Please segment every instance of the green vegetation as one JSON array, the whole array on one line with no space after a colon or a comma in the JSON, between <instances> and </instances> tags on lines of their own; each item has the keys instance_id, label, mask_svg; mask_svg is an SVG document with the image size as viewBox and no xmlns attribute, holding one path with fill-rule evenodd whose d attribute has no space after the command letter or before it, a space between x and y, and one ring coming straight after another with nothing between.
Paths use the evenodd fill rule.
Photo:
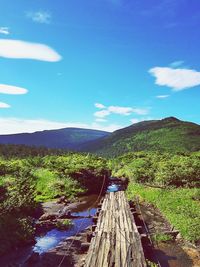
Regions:
<instances>
[{"instance_id":1,"label":"green vegetation","mask_svg":"<svg viewBox=\"0 0 200 267\"><path fill-rule=\"evenodd\" d=\"M200 230L199 226L200 218L200 205L199 201L200 197L200 152L172 154L170 153L136 152L138 153L129 153L119 157L110 161L110 166L113 170L113 175L119 177L128 177L130 182L128 187L127 194L130 199L134 198L138 194L141 199L151 203L156 206L173 226L180 231L183 237L189 241L196 242L200 239Z\"/></svg>"},{"instance_id":2,"label":"green vegetation","mask_svg":"<svg viewBox=\"0 0 200 267\"><path fill-rule=\"evenodd\" d=\"M57 198L58 197L62 195L64 195L69 198L85 191L85 189L81 188L79 183L71 178L67 176L64 178L62 178L56 173L47 169L42 168L35 171L34 175L36 179L36 195L35 200L38 202L46 201Z\"/></svg>"},{"instance_id":3,"label":"green vegetation","mask_svg":"<svg viewBox=\"0 0 200 267\"><path fill-rule=\"evenodd\" d=\"M5 159L4 157L0 158L0 245L0 255L12 247L19 246L25 243L33 241L34 231L33 219L41 202L54 199L63 196L71 199L81 194L92 193L99 193L104 180L107 187L107 180L110 173L107 166L107 162L103 159L87 154L68 153L63 155L47 155L43 157L39 156L36 157L28 156L24 158L17 158L15 153L13 158ZM65 227L69 226L69 222L65 221L59 227ZM31 147L28 152L31 154Z\"/></svg>"},{"instance_id":4,"label":"green vegetation","mask_svg":"<svg viewBox=\"0 0 200 267\"><path fill-rule=\"evenodd\" d=\"M148 260L146 260L147 266L148 267L158 267L158 264L155 263Z\"/></svg>"},{"instance_id":5,"label":"green vegetation","mask_svg":"<svg viewBox=\"0 0 200 267\"><path fill-rule=\"evenodd\" d=\"M128 185L127 195L129 199L133 199L136 196L140 196L140 199L151 203L157 207L171 224L178 230L185 239L194 243L200 240L200 230L199 226L200 218L200 203L194 200L194 196L197 194L200 194L200 189L195 188L191 189L185 188L169 189L165 189L153 188L147 187L141 184L137 184L132 182Z\"/></svg>"},{"instance_id":6,"label":"green vegetation","mask_svg":"<svg viewBox=\"0 0 200 267\"><path fill-rule=\"evenodd\" d=\"M38 147L22 145L4 144L0 144L0 155L5 159L13 158L14 157L19 159L20 158L30 157L34 157L38 156L43 157L47 155L62 155L67 153L67 151L59 149L51 149L44 147Z\"/></svg>"},{"instance_id":7,"label":"green vegetation","mask_svg":"<svg viewBox=\"0 0 200 267\"><path fill-rule=\"evenodd\" d=\"M113 176L122 177L127 177L131 181L139 183L146 183L158 186L164 187L171 186L178 187L182 186L191 187L200 187L200 152L188 153L170 154L170 153L140 152L135 153L129 153L114 159L110 161L110 167L114 171L112 172Z\"/></svg>"},{"instance_id":8,"label":"green vegetation","mask_svg":"<svg viewBox=\"0 0 200 267\"><path fill-rule=\"evenodd\" d=\"M0 251L0 255L11 248L33 241L34 231L33 219L42 202L58 198L64 196L68 199L72 199L80 195L94 193L99 193L104 181L104 190L107 186L108 178L112 169L112 176L129 178L129 183L127 194L130 199L138 195L142 201L147 201L156 206L176 229L180 231L184 238L194 243L200 241L200 232L199 228L200 214L200 151L200 126L192 123L183 122L173 118L168 118L163 120L142 122L120 130L108 135L104 132L93 132L89 139L86 131L71 131L71 135L67 135L73 144L80 144L77 149L93 152L110 157L119 156L108 160L86 153L75 153L38 147L29 147L22 145L0 145ZM61 221L58 226L63 229L70 226L70 221ZM157 235L156 240L166 240L167 236ZM45 140L46 132L42 132L41 140ZM52 131L50 137L57 135L58 131ZM66 134L66 130L60 130L60 135ZM81 141L89 141L94 140L85 144ZM85 138L81 139L86 134Z\"/></svg>"},{"instance_id":9,"label":"green vegetation","mask_svg":"<svg viewBox=\"0 0 200 267\"><path fill-rule=\"evenodd\" d=\"M121 155L128 152L145 151L151 151L168 152L173 153L180 152L182 153L196 151L200 150L200 126L196 124L188 122L184 122L172 117L161 120L144 121L123 129L121 129L104 138L98 139L85 145L84 151L88 151L102 155L108 157L115 157Z\"/></svg>"},{"instance_id":10,"label":"green vegetation","mask_svg":"<svg viewBox=\"0 0 200 267\"><path fill-rule=\"evenodd\" d=\"M68 229L73 225L72 220L68 219L65 219L58 221L56 225L57 228L61 230L67 230Z\"/></svg>"},{"instance_id":11,"label":"green vegetation","mask_svg":"<svg viewBox=\"0 0 200 267\"><path fill-rule=\"evenodd\" d=\"M157 233L153 235L152 238L155 242L165 242L170 241L174 238L173 237L167 234Z\"/></svg>"}]
</instances>

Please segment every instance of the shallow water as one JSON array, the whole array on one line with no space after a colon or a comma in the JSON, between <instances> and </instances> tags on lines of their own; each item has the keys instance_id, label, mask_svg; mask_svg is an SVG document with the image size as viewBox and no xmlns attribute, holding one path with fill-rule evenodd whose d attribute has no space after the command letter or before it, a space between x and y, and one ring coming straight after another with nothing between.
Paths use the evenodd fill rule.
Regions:
<instances>
[{"instance_id":1,"label":"shallow water","mask_svg":"<svg viewBox=\"0 0 200 267\"><path fill-rule=\"evenodd\" d=\"M145 250L145 255L147 259L156 263L159 263L159 266L166 267L191 267L193 266L193 262L190 258L182 248L180 244L174 240L171 241L165 242L158 242L154 241L154 247L147 245L150 243L146 243ZM165 225L163 229L161 226L162 225L166 224L164 219L157 211L157 210L152 208L141 205L141 211L143 215L143 217L146 223L150 230L150 231L152 235L154 231L162 233L167 226ZM138 225L142 225L140 220L136 219Z\"/></svg>"},{"instance_id":2,"label":"shallow water","mask_svg":"<svg viewBox=\"0 0 200 267\"><path fill-rule=\"evenodd\" d=\"M108 192L115 192L119 191L120 187L120 186L121 185L112 183L108 186L107 191Z\"/></svg>"},{"instance_id":3,"label":"shallow water","mask_svg":"<svg viewBox=\"0 0 200 267\"><path fill-rule=\"evenodd\" d=\"M160 263L162 267L191 267L193 266L193 262L192 261L189 257L178 244L175 243L177 242L168 242L166 243L160 243L156 248L155 252L156 256Z\"/></svg>"},{"instance_id":4,"label":"shallow water","mask_svg":"<svg viewBox=\"0 0 200 267\"><path fill-rule=\"evenodd\" d=\"M36 243L34 247L33 246L33 251L38 253L41 254L55 247L63 240L68 237L76 235L78 232L82 231L92 224L92 218L83 218L79 219L75 219L71 221L73 221L73 225L70 229L65 231L61 231L57 229L52 229L54 230L49 231L43 236L36 237Z\"/></svg>"},{"instance_id":5,"label":"shallow water","mask_svg":"<svg viewBox=\"0 0 200 267\"><path fill-rule=\"evenodd\" d=\"M80 232L84 230L89 226L92 225L92 217L90 218L86 218L72 219L72 221L73 225L67 230L63 230L53 229L42 235L36 237L36 243L33 248L33 251L38 253L41 254L55 247L62 241L68 237L73 236ZM83 211L72 212L72 215L81 216L93 216L96 212L96 208L91 208L91 209Z\"/></svg>"},{"instance_id":6,"label":"shallow water","mask_svg":"<svg viewBox=\"0 0 200 267\"><path fill-rule=\"evenodd\" d=\"M66 238L72 236L76 235L77 233L82 231L86 229L88 226L92 225L92 218L82 218L80 219L72 219L73 225L70 229L63 231L64 230L53 229L42 235L36 237L36 243L34 247L33 246L33 251L41 254L55 247L62 241ZM97 206L99 201L98 196L99 195L89 195L91 196L86 196L81 199L81 203L76 206L72 211L72 215L77 216L83 216L87 217L95 215ZM113 183L112 183L107 187L107 192L115 192L119 190L120 186L120 185Z\"/></svg>"}]
</instances>

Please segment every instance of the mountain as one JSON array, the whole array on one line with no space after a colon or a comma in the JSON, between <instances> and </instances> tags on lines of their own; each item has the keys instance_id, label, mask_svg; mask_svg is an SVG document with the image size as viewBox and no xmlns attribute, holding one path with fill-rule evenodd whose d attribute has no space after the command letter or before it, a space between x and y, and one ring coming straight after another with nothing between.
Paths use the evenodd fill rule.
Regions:
<instances>
[{"instance_id":1,"label":"mountain","mask_svg":"<svg viewBox=\"0 0 200 267\"><path fill-rule=\"evenodd\" d=\"M169 117L161 120L157 120L145 121L137 123L125 128L116 131L109 135L98 140L92 141L82 146L81 150L90 152L105 156L117 156L123 154L127 152L136 151L150 151L173 152L187 152L200 150L200 125L193 123L189 122L185 122L173 117Z\"/></svg>"},{"instance_id":2,"label":"mountain","mask_svg":"<svg viewBox=\"0 0 200 267\"><path fill-rule=\"evenodd\" d=\"M73 150L78 150L82 144L87 142L96 140L103 137L108 136L110 133L102 131L86 129L74 128L63 128L65 129L53 130L49 130L41 131L33 133L27 133L7 135L0 135L0 144L22 144L30 146L44 146L50 148L55 148Z\"/></svg>"},{"instance_id":3,"label":"mountain","mask_svg":"<svg viewBox=\"0 0 200 267\"><path fill-rule=\"evenodd\" d=\"M72 150L84 152L89 152L109 157L121 155L128 152L141 151L179 152L188 152L200 150L200 125L189 122L185 122L173 117L169 117L161 120L155 120L139 122L130 126L111 133L96 130L73 128L67 128L56 130L49 130L32 133L28 133L8 135L0 135L0 144L22 144L30 146L42 146L50 148L54 148Z\"/></svg>"}]
</instances>

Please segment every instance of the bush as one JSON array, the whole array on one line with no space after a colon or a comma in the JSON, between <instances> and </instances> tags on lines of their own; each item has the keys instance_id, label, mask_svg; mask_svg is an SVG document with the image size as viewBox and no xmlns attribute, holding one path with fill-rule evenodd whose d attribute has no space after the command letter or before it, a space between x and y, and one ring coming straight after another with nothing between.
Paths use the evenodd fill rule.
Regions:
<instances>
[{"instance_id":1,"label":"bush","mask_svg":"<svg viewBox=\"0 0 200 267\"><path fill-rule=\"evenodd\" d=\"M183 154L177 154L175 155L167 153L159 154L150 152L146 153L142 152L138 153L129 153L113 160L109 163L113 170L112 175L120 177L127 177L131 181L145 183L151 183L155 185L165 186L184 187L184 186L191 187L200 187L200 160L199 153Z\"/></svg>"}]
</instances>

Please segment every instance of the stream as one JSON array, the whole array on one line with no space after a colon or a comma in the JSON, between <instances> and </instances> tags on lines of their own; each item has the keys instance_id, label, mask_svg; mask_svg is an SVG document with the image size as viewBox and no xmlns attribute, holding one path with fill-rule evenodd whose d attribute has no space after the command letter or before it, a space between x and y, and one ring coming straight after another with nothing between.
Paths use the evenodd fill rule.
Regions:
<instances>
[{"instance_id":1,"label":"stream","mask_svg":"<svg viewBox=\"0 0 200 267\"><path fill-rule=\"evenodd\" d=\"M55 247L63 240L68 237L76 235L77 233L82 231L93 224L92 220L92 216L91 218L72 219L73 226L69 229L65 231L56 229L56 228L49 231L44 235L36 236L36 243L33 249L34 252L38 252L40 254L44 253L50 249L54 248ZM95 215L98 203L96 203L96 201L98 197L98 195L90 195L92 196L88 196L84 197L83 203L82 203L70 211L73 216L84 216L86 217ZM107 192L115 192L119 190L120 186L120 185L112 183L107 187Z\"/></svg>"},{"instance_id":2,"label":"stream","mask_svg":"<svg viewBox=\"0 0 200 267\"><path fill-rule=\"evenodd\" d=\"M17 266L23 266L29 256L34 252L41 254L45 253L49 250L54 248L62 241L69 237L73 236L82 231L93 224L92 217L96 213L98 202L97 204L98 195L95 194L87 196L81 197L81 202L76 205L71 210L71 214L75 216L86 216L86 218L78 218L72 219L73 225L67 230L59 230L55 228L43 234L41 234L35 237L36 242L34 246L28 246L20 249L15 252L10 253L10 255L5 256L0 259L0 267ZM163 244L157 247L154 253L157 253L152 257L156 256L159 260L162 267L188 267L193 266L190 259L188 257L176 242L172 242L171 244ZM107 189L107 192L115 192L122 189L120 184L115 182L111 181Z\"/></svg>"}]
</instances>

